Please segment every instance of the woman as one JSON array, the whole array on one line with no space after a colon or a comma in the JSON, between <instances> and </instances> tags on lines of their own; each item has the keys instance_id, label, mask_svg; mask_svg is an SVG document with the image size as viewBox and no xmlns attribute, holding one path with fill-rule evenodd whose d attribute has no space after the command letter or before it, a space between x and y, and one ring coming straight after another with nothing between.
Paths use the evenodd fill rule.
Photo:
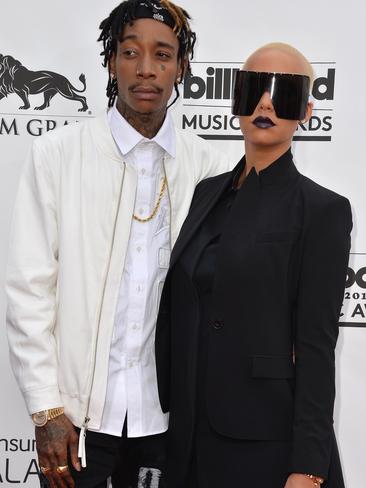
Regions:
<instances>
[{"instance_id":1,"label":"woman","mask_svg":"<svg viewBox=\"0 0 366 488\"><path fill-rule=\"evenodd\" d=\"M312 105L308 102L313 69L303 55L289 45L266 45L251 55L237 78L233 108L245 137L245 155L233 171L201 182L196 190L190 211L172 254L171 265L163 291L157 329L156 344L160 399L164 411L170 410L168 488L222 488L226 487L261 488L309 488L323 484L323 488L344 488L343 478L333 431L334 377L334 355L349 252L352 221L349 202L344 198L318 185L298 172L292 161L291 142L299 121L305 122L311 117Z\"/></svg>"}]
</instances>

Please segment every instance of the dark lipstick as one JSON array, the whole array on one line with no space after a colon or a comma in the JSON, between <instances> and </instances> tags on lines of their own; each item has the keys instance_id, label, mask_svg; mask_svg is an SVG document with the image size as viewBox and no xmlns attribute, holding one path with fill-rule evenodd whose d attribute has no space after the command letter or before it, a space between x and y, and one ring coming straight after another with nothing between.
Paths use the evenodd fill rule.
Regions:
<instances>
[{"instance_id":1,"label":"dark lipstick","mask_svg":"<svg viewBox=\"0 0 366 488\"><path fill-rule=\"evenodd\" d=\"M253 122L254 125L259 128L263 129L267 129L272 127L276 125L274 123L269 117L258 116Z\"/></svg>"}]
</instances>

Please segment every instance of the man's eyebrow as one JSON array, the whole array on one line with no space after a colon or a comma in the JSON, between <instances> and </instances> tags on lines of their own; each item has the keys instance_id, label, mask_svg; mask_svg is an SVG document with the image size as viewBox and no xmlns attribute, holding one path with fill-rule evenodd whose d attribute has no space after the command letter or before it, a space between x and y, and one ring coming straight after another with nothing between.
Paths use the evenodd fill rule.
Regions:
<instances>
[{"instance_id":1,"label":"man's eyebrow","mask_svg":"<svg viewBox=\"0 0 366 488\"><path fill-rule=\"evenodd\" d=\"M127 40L134 40L138 39L138 36L134 34L130 34L125 36L121 39L120 40L121 43Z\"/></svg>"},{"instance_id":2,"label":"man's eyebrow","mask_svg":"<svg viewBox=\"0 0 366 488\"><path fill-rule=\"evenodd\" d=\"M175 49L175 47L173 45L166 42L160 41L158 41L157 44L158 47L164 47L174 51Z\"/></svg>"},{"instance_id":3,"label":"man's eyebrow","mask_svg":"<svg viewBox=\"0 0 366 488\"><path fill-rule=\"evenodd\" d=\"M163 41L157 41L156 43L157 47L160 47L167 48L173 51L175 50L175 46L167 42ZM131 34L124 36L120 41L120 43L122 43L128 40L137 40L137 42L139 38L140 37L135 34Z\"/></svg>"}]
</instances>

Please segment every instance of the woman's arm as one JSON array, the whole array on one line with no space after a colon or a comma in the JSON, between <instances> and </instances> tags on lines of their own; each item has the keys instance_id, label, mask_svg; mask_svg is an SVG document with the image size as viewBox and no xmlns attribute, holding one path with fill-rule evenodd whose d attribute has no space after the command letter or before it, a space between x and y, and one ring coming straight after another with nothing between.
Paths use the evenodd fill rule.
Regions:
<instances>
[{"instance_id":1,"label":"woman's arm","mask_svg":"<svg viewBox=\"0 0 366 488\"><path fill-rule=\"evenodd\" d=\"M335 361L334 352L338 335L338 321L343 298L350 246L350 233L352 226L350 203L344 198L329 192L326 197L318 198L318 204L305 212L305 237L298 290L295 338L296 372L295 405L293 436L293 448L289 473L308 473L327 479L333 439L333 410L335 394Z\"/></svg>"}]
</instances>

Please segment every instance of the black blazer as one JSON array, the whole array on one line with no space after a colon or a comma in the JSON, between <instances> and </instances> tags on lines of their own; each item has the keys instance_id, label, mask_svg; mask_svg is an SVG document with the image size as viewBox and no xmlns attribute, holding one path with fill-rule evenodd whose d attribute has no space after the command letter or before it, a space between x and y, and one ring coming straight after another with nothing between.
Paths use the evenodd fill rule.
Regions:
<instances>
[{"instance_id":1,"label":"black blazer","mask_svg":"<svg viewBox=\"0 0 366 488\"><path fill-rule=\"evenodd\" d=\"M213 305L208 357L207 389L206 393L208 413L212 427L219 433L236 439L292 440L293 446L289 472L312 473L327 477L333 443L333 408L335 393L335 373L334 354L338 333L338 321L344 290L349 252L352 220L349 202L343 197L320 186L298 172L289 151L257 175L253 168L238 193L221 235L213 295ZM202 181L197 187L189 213L172 253L170 267L163 290L156 331L156 352L159 394L163 412L191 408L195 395L195 340L200 318L198 298L191 276L179 267L180 255L209 211L232 182L234 173L242 162L231 172ZM175 425L171 422L170 428L177 437L186 435L183 431L174 433ZM184 430L193 429L194 417Z\"/></svg>"}]
</instances>

